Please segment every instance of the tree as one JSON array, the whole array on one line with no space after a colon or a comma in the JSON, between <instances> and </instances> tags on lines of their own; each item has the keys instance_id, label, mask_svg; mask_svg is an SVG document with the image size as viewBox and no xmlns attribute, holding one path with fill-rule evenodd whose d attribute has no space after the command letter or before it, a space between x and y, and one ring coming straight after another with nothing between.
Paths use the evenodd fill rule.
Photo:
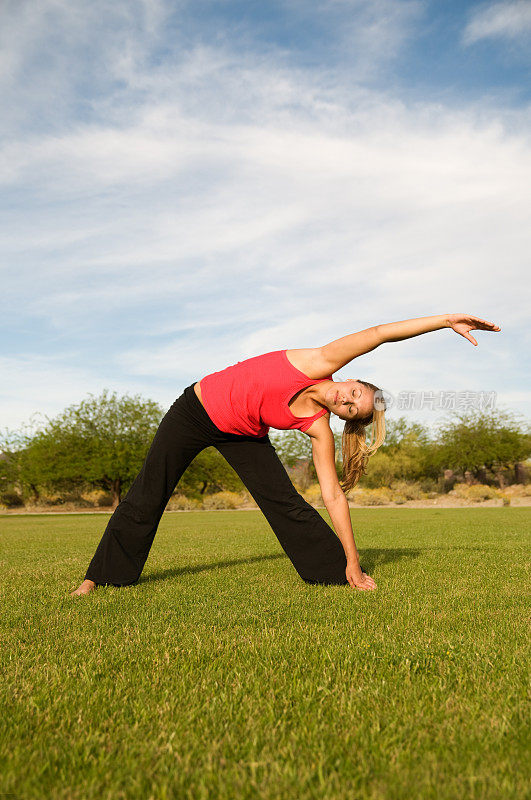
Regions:
<instances>
[{"instance_id":1,"label":"tree","mask_svg":"<svg viewBox=\"0 0 531 800\"><path fill-rule=\"evenodd\" d=\"M437 446L430 434L429 429L418 423L410 422L404 417L386 420L386 438L384 443L370 460L367 473L361 480L362 485L372 487L389 486L394 480L417 480L424 477L436 477L440 469L435 453Z\"/></svg>"},{"instance_id":2,"label":"tree","mask_svg":"<svg viewBox=\"0 0 531 800\"><path fill-rule=\"evenodd\" d=\"M213 447L208 447L197 455L184 474L179 483L179 491L186 495L203 495L212 492L225 490L238 492L244 489L243 483L237 474L219 452Z\"/></svg>"},{"instance_id":3,"label":"tree","mask_svg":"<svg viewBox=\"0 0 531 800\"><path fill-rule=\"evenodd\" d=\"M9 431L4 431L0 436L0 500L3 504L10 505L18 500L21 504L20 494L15 491L17 483L18 473L18 451L20 444L20 437L17 432Z\"/></svg>"},{"instance_id":4,"label":"tree","mask_svg":"<svg viewBox=\"0 0 531 800\"><path fill-rule=\"evenodd\" d=\"M531 452L531 437L514 415L509 412L500 410L487 412L472 409L464 413L458 414L442 423L439 429L439 457L441 466L465 472L469 471L475 474L485 469L496 470L506 467L514 467L516 463L528 458Z\"/></svg>"},{"instance_id":5,"label":"tree","mask_svg":"<svg viewBox=\"0 0 531 800\"><path fill-rule=\"evenodd\" d=\"M310 438L297 430L288 430L271 434L270 438L281 461L287 470L292 481L304 490L312 482L318 480L312 456L312 446ZM342 476L341 457L341 433L333 432L336 458L336 469L339 480Z\"/></svg>"},{"instance_id":6,"label":"tree","mask_svg":"<svg viewBox=\"0 0 531 800\"><path fill-rule=\"evenodd\" d=\"M270 439L280 459L285 467L293 467L299 461L303 459L311 459L312 453L311 442L309 437L296 430L289 430L281 432L270 434Z\"/></svg>"},{"instance_id":7,"label":"tree","mask_svg":"<svg viewBox=\"0 0 531 800\"><path fill-rule=\"evenodd\" d=\"M111 492L114 507L119 503L124 486L130 483L139 471L163 413L161 407L153 401L143 399L137 395L120 397L115 393L104 392L98 398L91 395L78 405L72 405L55 418L48 421L44 428L25 440L25 445L18 453L19 475L22 484L36 492L39 486L73 486L88 482Z\"/></svg>"},{"instance_id":8,"label":"tree","mask_svg":"<svg viewBox=\"0 0 531 800\"><path fill-rule=\"evenodd\" d=\"M386 435L384 444L382 446L382 451L389 451L393 452L400 448L416 448L429 446L432 442L432 438L427 428L419 423L413 422L409 422L406 417L402 416L396 419L386 418Z\"/></svg>"}]
</instances>

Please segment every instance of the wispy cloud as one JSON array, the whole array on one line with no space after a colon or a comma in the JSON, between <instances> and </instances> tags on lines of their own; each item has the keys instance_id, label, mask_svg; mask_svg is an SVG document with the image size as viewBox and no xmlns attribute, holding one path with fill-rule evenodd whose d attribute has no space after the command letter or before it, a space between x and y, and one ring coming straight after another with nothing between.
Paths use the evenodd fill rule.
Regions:
<instances>
[{"instance_id":1,"label":"wispy cloud","mask_svg":"<svg viewBox=\"0 0 531 800\"><path fill-rule=\"evenodd\" d=\"M16 428L31 421L38 427L45 421L46 417L53 417L68 404L79 402L89 393L98 394L110 386L121 394L140 394L146 397L152 397L153 385L146 381L129 379L125 380L103 373L95 375L91 367L83 364L65 363L61 356L49 355L45 357L28 355L9 358L0 356L0 373L2 377L0 392L0 431L6 428Z\"/></svg>"},{"instance_id":2,"label":"wispy cloud","mask_svg":"<svg viewBox=\"0 0 531 800\"><path fill-rule=\"evenodd\" d=\"M496 38L517 39L521 37L528 37L531 33L531 0L507 0L509 1L484 4L473 10L469 21L464 31L463 38L464 43L469 45L483 39Z\"/></svg>"},{"instance_id":3,"label":"wispy cloud","mask_svg":"<svg viewBox=\"0 0 531 800\"><path fill-rule=\"evenodd\" d=\"M5 247L22 269L33 271L35 262L47 265L41 293L27 302L32 312L60 319L61 307L66 318L154 301L200 296L205 284L253 290L264 281L284 279L304 298L330 283L331 275L378 297L407 286L407 298L421 302L430 286L435 293L443 270L448 279L453 273L462 293L490 296L501 268L516 281L522 279L527 263L522 244L528 236L526 222L531 152L527 139L504 130L500 122L483 122L474 114L427 106L406 110L375 94L355 113L337 106L335 130L330 130L330 115L323 119L310 101L306 109L291 111L289 132L275 124L220 125L215 118L184 135L179 120L165 119L147 133L142 124L115 133L112 153L102 155L100 130L87 130L22 148L20 165L9 155L14 184L49 202L32 206L6 230ZM142 149L129 148L130 141L150 141L144 151L158 153L159 171L147 175ZM204 176L205 165L188 154L203 150L209 173ZM16 290L19 273L7 281ZM273 114L265 103L264 120ZM174 142L167 153L163 143ZM445 291L456 291L451 281Z\"/></svg>"},{"instance_id":4,"label":"wispy cloud","mask_svg":"<svg viewBox=\"0 0 531 800\"><path fill-rule=\"evenodd\" d=\"M33 18L29 2L11 3L3 29L10 112L4 118L5 144L0 162L0 178L6 205L1 221L4 258L2 325L9 389L0 399L0 423L14 425L43 405L43 387L53 384L45 409L62 406L102 386L146 392L166 405L193 379L244 357L276 348L313 346L376 322L454 310L468 310L500 322L509 337L524 323L527 311L531 156L528 107L512 111L479 99L475 104L402 101L376 82L412 36L426 8L421 3L353 0L282 4L283 36L275 37L265 22L231 17L238 4L98 1L89 6L75 0L43 0ZM495 350L465 351L437 335L431 344L414 342L361 365L384 386L425 379L441 388L468 377L473 364L476 384L490 385ZM519 368L503 352L497 358L498 379L511 387ZM518 338L516 362L526 356L529 344ZM327 43L319 63L313 42Z\"/></svg>"}]
</instances>

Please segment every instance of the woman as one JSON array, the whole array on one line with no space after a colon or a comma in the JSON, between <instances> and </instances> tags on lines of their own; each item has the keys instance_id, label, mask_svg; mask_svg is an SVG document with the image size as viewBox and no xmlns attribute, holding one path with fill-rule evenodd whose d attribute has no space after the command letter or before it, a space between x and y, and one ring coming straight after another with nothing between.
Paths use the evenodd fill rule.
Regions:
<instances>
[{"instance_id":1,"label":"woman","mask_svg":"<svg viewBox=\"0 0 531 800\"><path fill-rule=\"evenodd\" d=\"M129 585L139 580L161 517L176 484L195 456L207 446L214 445L240 476L267 519L301 578L309 583L346 584L363 592L376 589L375 581L361 569L344 491L353 487L364 472L369 458L383 442L385 434L383 398L378 388L357 378L335 383L332 375L356 358L387 342L397 342L448 326L477 346L470 330L500 331L498 326L464 313L420 318L375 326L333 341L323 347L277 351L252 358L207 376L187 388L163 418L140 472L128 492L111 517L82 584L72 595L89 594L98 584ZM311 438L313 459L325 504L337 536L317 511L296 492L267 435L270 426L281 429L300 429ZM343 456L343 478L341 486L336 475L334 439L329 423L331 412L345 421L342 444ZM371 442L366 442L365 427L372 423Z\"/></svg>"}]
</instances>

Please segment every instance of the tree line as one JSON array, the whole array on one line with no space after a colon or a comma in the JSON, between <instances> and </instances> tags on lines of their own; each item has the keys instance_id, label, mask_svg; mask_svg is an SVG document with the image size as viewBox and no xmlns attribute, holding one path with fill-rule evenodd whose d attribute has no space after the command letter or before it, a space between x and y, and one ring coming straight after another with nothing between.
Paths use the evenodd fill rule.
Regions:
<instances>
[{"instance_id":1,"label":"tree line","mask_svg":"<svg viewBox=\"0 0 531 800\"><path fill-rule=\"evenodd\" d=\"M0 502L8 506L28 502L38 503L42 496L52 492L65 495L88 488L105 490L116 507L138 473L164 412L158 404L139 396L119 395L105 391L98 397L90 395L79 404L70 406L36 430L7 431L0 437ZM531 456L531 438L528 427L508 411L470 411L447 418L435 431L404 418L389 420L386 442L371 460L368 472L362 479L362 484L370 488L390 485L395 480L428 481L444 490L459 476L484 483L495 482L499 484L527 481L526 472L523 462ZM179 493L198 499L207 494L222 491L242 491L244 487L240 479L215 448L210 447L201 452L194 460L179 483ZM282 461L300 485L316 480L309 437L296 431L272 432L270 437ZM341 475L340 448L341 434L335 434L338 475Z\"/></svg>"}]
</instances>

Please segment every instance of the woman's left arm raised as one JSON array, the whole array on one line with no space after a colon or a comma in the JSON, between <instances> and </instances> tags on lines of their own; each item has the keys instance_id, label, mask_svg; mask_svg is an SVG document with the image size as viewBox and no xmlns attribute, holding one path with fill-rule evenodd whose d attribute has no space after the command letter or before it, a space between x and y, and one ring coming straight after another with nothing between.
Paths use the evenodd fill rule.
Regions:
<instances>
[{"instance_id":1,"label":"woman's left arm raised","mask_svg":"<svg viewBox=\"0 0 531 800\"><path fill-rule=\"evenodd\" d=\"M426 333L445 328L451 328L456 332L463 336L476 346L478 342L470 334L470 330L483 330L497 332L501 330L498 325L468 314L458 313L418 318L378 325L333 341L320 348L320 356L322 360L322 371L328 375L332 374L346 365L355 358L371 351L383 343L400 341Z\"/></svg>"}]
</instances>

